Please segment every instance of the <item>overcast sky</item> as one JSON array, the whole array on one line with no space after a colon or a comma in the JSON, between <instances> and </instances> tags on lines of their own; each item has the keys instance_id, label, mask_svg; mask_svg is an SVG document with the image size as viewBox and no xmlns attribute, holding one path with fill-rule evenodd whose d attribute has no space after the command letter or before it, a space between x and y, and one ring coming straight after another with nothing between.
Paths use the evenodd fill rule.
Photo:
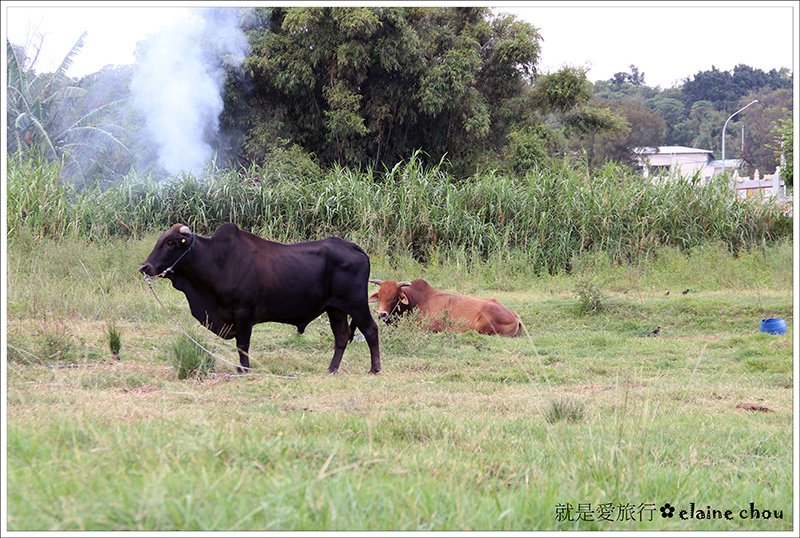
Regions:
<instances>
[{"instance_id":1,"label":"overcast sky","mask_svg":"<svg viewBox=\"0 0 800 538\"><path fill-rule=\"evenodd\" d=\"M785 67L795 71L793 23L798 24L798 1L756 2L500 2L486 5L513 14L537 27L543 38L539 72L552 72L565 65L587 67L590 81L605 80L635 64L644 75L646 84L664 88L677 85L684 79L713 65L722 70L729 70L741 63L766 71ZM87 39L70 72L75 77L97 71L107 64L131 64L136 43L178 19L185 18L189 5L225 5L219 2L129 3L112 7L99 2L70 5L7 1L3 3L4 32L13 43L23 44L37 34L44 35L44 46L36 65L41 70L53 70L84 30L88 31ZM266 2L238 2L233 5L262 5Z\"/></svg>"}]
</instances>

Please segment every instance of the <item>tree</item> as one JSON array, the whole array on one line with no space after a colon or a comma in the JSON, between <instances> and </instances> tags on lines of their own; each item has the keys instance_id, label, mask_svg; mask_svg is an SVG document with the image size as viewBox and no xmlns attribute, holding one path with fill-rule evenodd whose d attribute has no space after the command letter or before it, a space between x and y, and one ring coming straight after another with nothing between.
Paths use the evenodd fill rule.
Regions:
<instances>
[{"instance_id":1,"label":"tree","mask_svg":"<svg viewBox=\"0 0 800 538\"><path fill-rule=\"evenodd\" d=\"M610 81L614 84L620 86L625 84L629 84L635 86L645 86L644 77L644 73L640 72L638 68L634 65L629 65L630 73L622 72L615 73Z\"/></svg>"},{"instance_id":2,"label":"tree","mask_svg":"<svg viewBox=\"0 0 800 538\"><path fill-rule=\"evenodd\" d=\"M596 97L591 101L595 107L599 108L605 103L609 103L610 111L619 119L617 124L612 128L592 133L573 142L574 148L582 147L586 149L590 167L597 168L610 161L614 161L630 165L634 163L633 148L645 146L658 146L662 144L664 133L666 127L663 118L650 110L638 99L631 99L623 101L608 102Z\"/></svg>"},{"instance_id":3,"label":"tree","mask_svg":"<svg viewBox=\"0 0 800 538\"><path fill-rule=\"evenodd\" d=\"M245 64L249 77L246 84L229 85L221 126L228 130L242 129L243 158L254 161L269 153L280 140L296 142L327 164L335 162L351 165L397 161L420 149L437 160L446 154L457 170L468 171L481 153L496 149L507 140L512 100L520 95L535 73L541 38L535 28L508 15L491 15L489 8L345 8L319 7L311 8L278 8L257 10L257 24L249 29L252 51Z\"/></svg>"},{"instance_id":4,"label":"tree","mask_svg":"<svg viewBox=\"0 0 800 538\"><path fill-rule=\"evenodd\" d=\"M774 150L775 133L782 121L791 120L793 107L792 98L792 91L788 89L781 89L773 90L765 86L760 90L744 96L740 102L740 108L755 99L759 101L749 107L731 121L726 132L726 148L732 148L731 155L739 155L749 163L754 169L758 169L762 173L771 174L780 163L780 157ZM744 144L742 144L742 126L744 130ZM742 145L744 145L744 152L740 155Z\"/></svg>"},{"instance_id":5,"label":"tree","mask_svg":"<svg viewBox=\"0 0 800 538\"><path fill-rule=\"evenodd\" d=\"M585 68L565 67L555 72L535 77L532 86L525 88L519 98L512 100L511 128L507 144L500 153L501 167L517 174L523 174L532 167L545 164L555 156L564 155L569 148L571 140L583 140L600 132L613 132L627 129L626 121L607 107L590 104L592 85L587 81Z\"/></svg>"},{"instance_id":6,"label":"tree","mask_svg":"<svg viewBox=\"0 0 800 538\"><path fill-rule=\"evenodd\" d=\"M730 114L736 110L736 106L740 99L749 93L766 87L774 89L791 89L792 85L791 77L786 70L777 71L773 70L768 73L755 69L743 64L738 64L732 72L719 70L713 66L711 70L698 72L691 80L687 79L682 86L682 91L687 105L697 101L708 101L714 104L717 110L726 111Z\"/></svg>"},{"instance_id":7,"label":"tree","mask_svg":"<svg viewBox=\"0 0 800 538\"><path fill-rule=\"evenodd\" d=\"M645 100L656 96L661 93L660 89L647 86L644 81L644 73L641 73L635 65L629 65L631 73L625 72L618 72L610 79L603 81L596 81L594 84L594 95L610 101L623 101L629 99L634 99Z\"/></svg>"},{"instance_id":8,"label":"tree","mask_svg":"<svg viewBox=\"0 0 800 538\"><path fill-rule=\"evenodd\" d=\"M664 139L668 141L672 140L675 127L681 123L686 117L686 108L682 101L671 97L667 97L660 94L645 101L645 104L649 109L658 114L665 120L666 127L664 135Z\"/></svg>"},{"instance_id":9,"label":"tree","mask_svg":"<svg viewBox=\"0 0 800 538\"><path fill-rule=\"evenodd\" d=\"M773 142L771 146L781 167L780 171L780 175L787 186L793 185L793 125L790 118L780 120L773 130Z\"/></svg>"},{"instance_id":10,"label":"tree","mask_svg":"<svg viewBox=\"0 0 800 538\"><path fill-rule=\"evenodd\" d=\"M33 69L36 60L28 61L25 51L7 41L8 73L8 93L7 116L8 125L7 148L10 153L21 155L31 151L39 151L50 161L65 161L67 165L63 172L80 180L86 181L85 161L77 157L83 153L96 151L99 142L114 144L126 151L127 149L112 132L98 121L104 111L119 103L108 103L78 114L80 100L88 93L65 74L82 47L86 36L85 32L70 49L54 73L36 74Z\"/></svg>"}]
</instances>

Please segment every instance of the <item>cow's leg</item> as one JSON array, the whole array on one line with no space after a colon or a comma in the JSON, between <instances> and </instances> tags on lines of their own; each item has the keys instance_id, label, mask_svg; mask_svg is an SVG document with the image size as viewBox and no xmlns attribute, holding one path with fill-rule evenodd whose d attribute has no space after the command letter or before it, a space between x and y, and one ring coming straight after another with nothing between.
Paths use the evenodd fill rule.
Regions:
<instances>
[{"instance_id":1,"label":"cow's leg","mask_svg":"<svg viewBox=\"0 0 800 538\"><path fill-rule=\"evenodd\" d=\"M333 308L328 308L327 311L335 341L335 347L332 359L328 369L329 374L333 374L337 372L344 352L347 345L351 338L351 331L347 319L347 314L339 309Z\"/></svg>"},{"instance_id":2,"label":"cow's leg","mask_svg":"<svg viewBox=\"0 0 800 538\"><path fill-rule=\"evenodd\" d=\"M252 330L252 325L240 325L236 334L236 342L241 367L237 367L237 373L245 373L250 370L249 355L249 349Z\"/></svg>"},{"instance_id":3,"label":"cow's leg","mask_svg":"<svg viewBox=\"0 0 800 538\"><path fill-rule=\"evenodd\" d=\"M381 369L379 345L378 332L378 327L371 315L367 306L361 311L352 316L354 322L365 337L370 349L371 361L371 365L370 374L377 374Z\"/></svg>"}]
</instances>

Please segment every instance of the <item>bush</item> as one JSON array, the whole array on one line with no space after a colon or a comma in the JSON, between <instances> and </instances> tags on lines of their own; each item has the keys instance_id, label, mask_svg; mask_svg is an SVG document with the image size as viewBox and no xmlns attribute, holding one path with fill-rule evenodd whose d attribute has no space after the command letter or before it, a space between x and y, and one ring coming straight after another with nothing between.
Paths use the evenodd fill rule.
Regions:
<instances>
[{"instance_id":1,"label":"bush","mask_svg":"<svg viewBox=\"0 0 800 538\"><path fill-rule=\"evenodd\" d=\"M191 379L205 379L213 372L215 364L214 358L207 352L198 346L192 339L197 340L194 334L182 335L171 345L171 360L173 368L179 380Z\"/></svg>"},{"instance_id":2,"label":"bush","mask_svg":"<svg viewBox=\"0 0 800 538\"><path fill-rule=\"evenodd\" d=\"M582 278L577 282L575 291L579 299L580 313L584 315L596 313L603 311L606 307L606 297L595 280L587 278Z\"/></svg>"}]
</instances>

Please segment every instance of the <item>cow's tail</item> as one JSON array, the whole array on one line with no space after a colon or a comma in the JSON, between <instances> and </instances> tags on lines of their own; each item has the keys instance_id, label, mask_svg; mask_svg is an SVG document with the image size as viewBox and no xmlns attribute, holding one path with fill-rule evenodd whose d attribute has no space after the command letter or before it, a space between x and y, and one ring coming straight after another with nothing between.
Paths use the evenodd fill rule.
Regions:
<instances>
[{"instance_id":1,"label":"cow's tail","mask_svg":"<svg viewBox=\"0 0 800 538\"><path fill-rule=\"evenodd\" d=\"M523 328L527 334L528 330L524 326L521 319L517 316L518 326L516 333L511 337L517 337L521 336L523 330Z\"/></svg>"}]
</instances>

